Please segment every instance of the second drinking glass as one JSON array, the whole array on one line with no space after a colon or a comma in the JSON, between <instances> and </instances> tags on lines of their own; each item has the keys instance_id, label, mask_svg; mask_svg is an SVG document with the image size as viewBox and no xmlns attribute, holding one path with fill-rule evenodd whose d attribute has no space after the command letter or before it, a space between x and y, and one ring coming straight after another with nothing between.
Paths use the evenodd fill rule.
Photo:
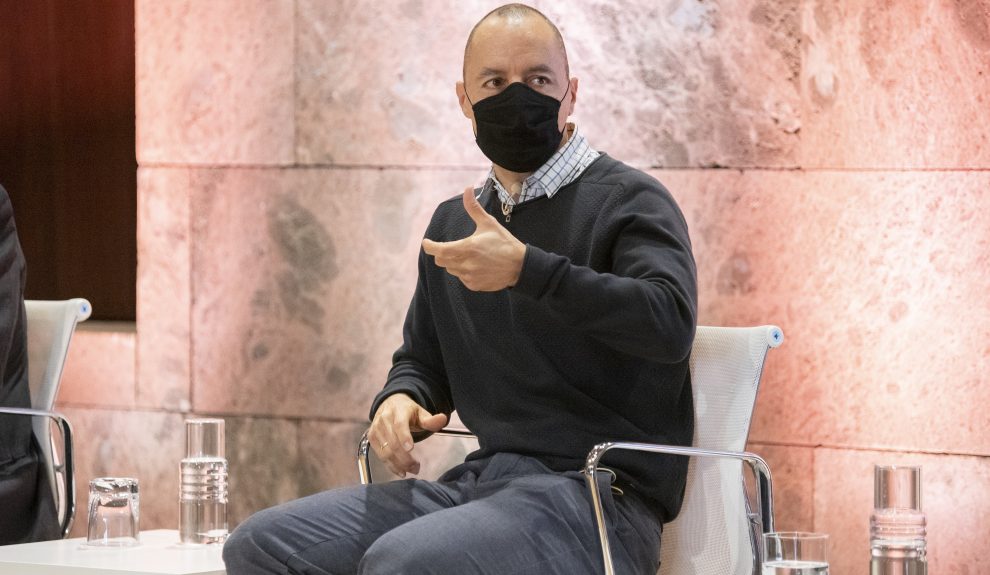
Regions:
<instances>
[{"instance_id":1,"label":"second drinking glass","mask_svg":"<svg viewBox=\"0 0 990 575\"><path fill-rule=\"evenodd\" d=\"M762 570L762 575L828 575L828 558L827 553L828 535L816 533L797 532L764 533L764 560Z\"/></svg>"}]
</instances>

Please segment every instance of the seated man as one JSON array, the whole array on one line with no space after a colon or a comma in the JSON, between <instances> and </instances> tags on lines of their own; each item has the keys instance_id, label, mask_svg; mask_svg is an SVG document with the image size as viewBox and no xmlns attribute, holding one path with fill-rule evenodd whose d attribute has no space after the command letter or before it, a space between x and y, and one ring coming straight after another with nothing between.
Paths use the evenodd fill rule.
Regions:
<instances>
[{"instance_id":1,"label":"seated man","mask_svg":"<svg viewBox=\"0 0 990 575\"><path fill-rule=\"evenodd\" d=\"M23 415L13 415L0 412L0 510L0 545L55 539L60 536L52 494L48 486L44 468L39 462L33 439L31 417ZM16 231L11 203L5 189L0 185L0 408L31 408L27 361L26 316L23 299L25 280L25 264Z\"/></svg>"},{"instance_id":2,"label":"seated man","mask_svg":"<svg viewBox=\"0 0 990 575\"><path fill-rule=\"evenodd\" d=\"M396 474L418 473L413 440L443 427L453 409L478 437L481 448L435 482L412 479L328 491L257 513L234 531L223 550L229 573L498 574L599 573L601 560L591 502L580 471L590 447L608 439L689 445L694 427L688 359L696 326L696 272L685 221L670 194L654 179L594 149L568 118L575 106L579 82L570 76L564 44L557 28L539 11L513 3L489 13L473 29L465 48L463 78L455 87L464 115L471 121L479 147L493 163L487 183L439 205L428 228L419 259L419 279L386 385L373 402L369 436L376 453ZM687 461L666 456L618 453L604 460L614 472L599 475L617 572L653 575L658 565L661 525L678 514L685 484Z\"/></svg>"}]
</instances>

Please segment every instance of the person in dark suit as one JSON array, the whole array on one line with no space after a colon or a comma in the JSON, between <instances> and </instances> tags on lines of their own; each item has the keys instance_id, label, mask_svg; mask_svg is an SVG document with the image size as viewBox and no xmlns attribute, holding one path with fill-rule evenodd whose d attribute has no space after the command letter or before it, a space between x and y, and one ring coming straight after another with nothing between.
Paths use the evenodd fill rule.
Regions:
<instances>
[{"instance_id":1,"label":"person in dark suit","mask_svg":"<svg viewBox=\"0 0 990 575\"><path fill-rule=\"evenodd\" d=\"M31 416L0 413L0 519L0 545L55 539L59 537L58 522L51 491L33 439ZM26 274L25 260L18 240L11 202L5 189L0 185L0 408L31 408L28 378L27 334L26 315L23 298Z\"/></svg>"}]
</instances>

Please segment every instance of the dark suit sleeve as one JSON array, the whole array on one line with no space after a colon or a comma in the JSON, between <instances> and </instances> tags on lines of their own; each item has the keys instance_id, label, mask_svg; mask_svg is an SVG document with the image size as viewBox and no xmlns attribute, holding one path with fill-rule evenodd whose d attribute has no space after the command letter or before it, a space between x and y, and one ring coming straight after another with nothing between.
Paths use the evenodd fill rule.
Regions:
<instances>
[{"instance_id":1,"label":"dark suit sleeve","mask_svg":"<svg viewBox=\"0 0 990 575\"><path fill-rule=\"evenodd\" d=\"M50 489L44 466L40 464L32 436L31 417L0 414L0 545L57 539L60 533L53 495ZM5 190L0 185L0 407L31 408L27 363L26 316L23 301L25 277L25 262L18 242L11 203Z\"/></svg>"},{"instance_id":2,"label":"dark suit sleeve","mask_svg":"<svg viewBox=\"0 0 990 575\"><path fill-rule=\"evenodd\" d=\"M11 203L5 190L0 186L0 407L30 408L30 392L28 383L26 327L26 315L24 310L23 295L25 276L25 264L17 236ZM30 451L31 433L30 418L21 416L0 415L0 470L6 464L25 457Z\"/></svg>"}]
</instances>

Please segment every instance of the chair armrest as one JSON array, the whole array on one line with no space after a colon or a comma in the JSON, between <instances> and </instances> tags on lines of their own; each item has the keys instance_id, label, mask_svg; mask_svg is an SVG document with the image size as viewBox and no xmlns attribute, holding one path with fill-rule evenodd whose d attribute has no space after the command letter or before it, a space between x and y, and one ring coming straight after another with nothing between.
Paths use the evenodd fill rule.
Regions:
<instances>
[{"instance_id":1,"label":"chair armrest","mask_svg":"<svg viewBox=\"0 0 990 575\"><path fill-rule=\"evenodd\" d=\"M625 450L696 457L737 459L746 462L758 479L756 486L756 496L760 502L763 533L774 531L772 488L772 480L769 467L761 457L749 452L739 452L708 450L690 447L630 442L605 442L595 446L588 454L583 472L592 499L593 509L598 530L605 575L614 575L614 569L599 489L595 479L601 458L610 450Z\"/></svg>"},{"instance_id":2,"label":"chair armrest","mask_svg":"<svg viewBox=\"0 0 990 575\"><path fill-rule=\"evenodd\" d=\"M359 445L357 455L357 462L360 481L362 485L372 484L372 478L369 461L370 441L368 438L368 430L362 436ZM467 429L449 428L444 428L432 435L460 437L467 438L477 438L474 434Z\"/></svg>"},{"instance_id":3,"label":"chair armrest","mask_svg":"<svg viewBox=\"0 0 990 575\"><path fill-rule=\"evenodd\" d=\"M65 482L64 516L60 522L61 533L63 538L68 535L74 519L76 508L73 449L72 444L72 429L67 419L57 413L25 408L18 408L0 407L0 413L12 415L20 415L34 417L45 417L53 421L59 429L63 439L63 450L64 462L60 465L55 465L55 461L43 462L46 466L52 465L56 474L61 472ZM56 489L56 497L58 497L58 490Z\"/></svg>"}]
</instances>

